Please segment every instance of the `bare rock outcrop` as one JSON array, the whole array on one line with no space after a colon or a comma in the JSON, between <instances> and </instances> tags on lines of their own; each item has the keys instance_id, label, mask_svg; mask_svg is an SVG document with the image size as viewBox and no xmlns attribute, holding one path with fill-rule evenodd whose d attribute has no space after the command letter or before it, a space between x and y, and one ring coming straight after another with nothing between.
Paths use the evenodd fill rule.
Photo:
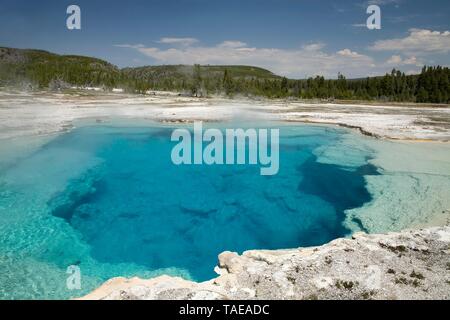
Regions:
<instances>
[{"instance_id":1,"label":"bare rock outcrop","mask_svg":"<svg viewBox=\"0 0 450 320\"><path fill-rule=\"evenodd\" d=\"M352 238L338 239L319 247L304 248L284 250L257 250L247 251L240 255L230 252L225 252L219 255L219 263L215 270L220 274L217 278L201 283L192 282L175 277L163 276L147 280L136 278L115 278L108 281L99 288L81 299L450 299L450 226L379 235L355 234Z\"/></svg>"}]
</instances>

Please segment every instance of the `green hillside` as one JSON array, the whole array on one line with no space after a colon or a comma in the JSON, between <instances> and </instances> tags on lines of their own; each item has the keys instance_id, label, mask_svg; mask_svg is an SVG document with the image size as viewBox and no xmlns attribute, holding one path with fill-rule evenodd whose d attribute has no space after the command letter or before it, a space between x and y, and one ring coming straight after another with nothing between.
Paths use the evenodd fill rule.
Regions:
<instances>
[{"instance_id":1,"label":"green hillside","mask_svg":"<svg viewBox=\"0 0 450 320\"><path fill-rule=\"evenodd\" d=\"M151 80L152 79L172 78L188 80L193 79L195 72L195 66L189 65L163 65L161 66L148 66L133 68L124 68L123 71L127 74L133 75L134 77ZM236 66L232 65L228 66L217 66L206 65L200 67L201 76L204 78L222 78L226 69L232 78L236 79L240 78L249 79L255 78L262 79L279 79L280 77L265 69L257 67L247 66Z\"/></svg>"},{"instance_id":2,"label":"green hillside","mask_svg":"<svg viewBox=\"0 0 450 320\"><path fill-rule=\"evenodd\" d=\"M133 68L126 68L122 70L124 74L127 78L137 80L146 84L152 89L159 90L174 90L191 92L195 95L205 95L209 93L215 93L228 92L232 90L231 83L241 84L241 88L245 82L270 80L277 81L281 78L269 71L261 68L249 66L215 66L207 65L203 66L197 65L164 65L162 66L149 66Z\"/></svg>"},{"instance_id":3,"label":"green hillside","mask_svg":"<svg viewBox=\"0 0 450 320\"><path fill-rule=\"evenodd\" d=\"M0 47L0 84L19 84L35 88L54 86L58 87L70 85L97 86L102 85L108 87L114 87L121 79L122 73L117 67L105 61L99 59L88 57L69 55L59 55L40 50L15 49Z\"/></svg>"}]
</instances>

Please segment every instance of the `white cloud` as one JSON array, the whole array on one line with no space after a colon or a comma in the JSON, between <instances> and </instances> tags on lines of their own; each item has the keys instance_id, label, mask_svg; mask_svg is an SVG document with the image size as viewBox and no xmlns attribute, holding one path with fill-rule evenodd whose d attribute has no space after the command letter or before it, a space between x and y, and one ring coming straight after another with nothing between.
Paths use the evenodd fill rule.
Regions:
<instances>
[{"instance_id":1,"label":"white cloud","mask_svg":"<svg viewBox=\"0 0 450 320\"><path fill-rule=\"evenodd\" d=\"M137 44L133 45L129 44L118 44L114 45L115 47L126 48L130 48L135 49L144 48L146 47L142 44Z\"/></svg>"},{"instance_id":2,"label":"white cloud","mask_svg":"<svg viewBox=\"0 0 450 320\"><path fill-rule=\"evenodd\" d=\"M410 65L423 66L423 62L422 64L420 61L419 62L415 56L411 56L413 57L408 58L404 60L403 59L403 64L406 65Z\"/></svg>"},{"instance_id":3,"label":"white cloud","mask_svg":"<svg viewBox=\"0 0 450 320\"><path fill-rule=\"evenodd\" d=\"M320 43L313 43L305 45L302 48L307 51L318 51L324 48L326 44L318 42Z\"/></svg>"},{"instance_id":4,"label":"white cloud","mask_svg":"<svg viewBox=\"0 0 450 320\"><path fill-rule=\"evenodd\" d=\"M192 45L200 41L197 40L197 39L189 37L184 38L166 37L162 37L158 42L158 43L167 44L177 45L188 46Z\"/></svg>"},{"instance_id":5,"label":"white cloud","mask_svg":"<svg viewBox=\"0 0 450 320\"><path fill-rule=\"evenodd\" d=\"M407 37L403 38L384 40L376 41L369 49L376 51L395 51L414 54L441 53L450 53L450 31L444 31L442 32L423 29L410 29Z\"/></svg>"},{"instance_id":6,"label":"white cloud","mask_svg":"<svg viewBox=\"0 0 450 320\"><path fill-rule=\"evenodd\" d=\"M246 46L247 44L243 42L239 41L225 41L220 44L219 43L219 47L228 48L241 48Z\"/></svg>"},{"instance_id":7,"label":"white cloud","mask_svg":"<svg viewBox=\"0 0 450 320\"><path fill-rule=\"evenodd\" d=\"M393 55L391 58L390 57L386 63L392 65L396 65L402 63L402 59L401 56L397 55Z\"/></svg>"},{"instance_id":8,"label":"white cloud","mask_svg":"<svg viewBox=\"0 0 450 320\"><path fill-rule=\"evenodd\" d=\"M352 51L349 49L345 49L338 51L337 54L346 57L359 58L364 57L364 56L354 51Z\"/></svg>"},{"instance_id":9,"label":"white cloud","mask_svg":"<svg viewBox=\"0 0 450 320\"><path fill-rule=\"evenodd\" d=\"M418 60L415 56L412 56L408 58L403 59L400 55L394 55L390 57L386 62L387 65L398 66L413 65L419 67L423 66L423 63Z\"/></svg>"},{"instance_id":10,"label":"white cloud","mask_svg":"<svg viewBox=\"0 0 450 320\"><path fill-rule=\"evenodd\" d=\"M252 65L266 68L277 74L293 77L303 77L321 75L328 77L337 77L338 71L350 77L365 76L369 73L373 74L374 62L371 57L346 49L341 50L335 53L326 53L322 49L326 46L322 43L314 43L295 49L261 48L251 47L242 41L228 40L213 46L198 46L188 45L161 49L156 47L128 46L153 59L160 64L196 64Z\"/></svg>"}]
</instances>

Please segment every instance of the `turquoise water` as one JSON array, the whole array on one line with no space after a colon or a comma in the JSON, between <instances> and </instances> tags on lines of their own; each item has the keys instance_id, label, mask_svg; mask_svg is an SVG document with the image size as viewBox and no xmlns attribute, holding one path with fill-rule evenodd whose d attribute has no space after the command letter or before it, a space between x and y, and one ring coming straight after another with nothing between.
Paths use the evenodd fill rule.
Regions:
<instances>
[{"instance_id":1,"label":"turquoise water","mask_svg":"<svg viewBox=\"0 0 450 320\"><path fill-rule=\"evenodd\" d=\"M326 127L281 125L280 130L280 170L276 176L260 176L259 166L250 165L188 166L174 166L170 157L172 148L176 143L170 141L172 128L156 125L152 128L96 125L81 127L57 137L30 155L0 171L0 298L69 298L87 293L107 279L116 276L135 276L148 277L164 274L176 275L199 281L213 278L218 253L226 250L242 252L251 249L272 249L319 245L350 233L342 224L347 209L361 207L372 199L366 188L364 176L378 174L375 168L366 162L371 157L370 150L349 151L348 165L318 162L319 150L325 150L350 134L347 130ZM79 265L82 275L82 290L69 291L66 286L66 268L70 265Z\"/></svg>"}]
</instances>

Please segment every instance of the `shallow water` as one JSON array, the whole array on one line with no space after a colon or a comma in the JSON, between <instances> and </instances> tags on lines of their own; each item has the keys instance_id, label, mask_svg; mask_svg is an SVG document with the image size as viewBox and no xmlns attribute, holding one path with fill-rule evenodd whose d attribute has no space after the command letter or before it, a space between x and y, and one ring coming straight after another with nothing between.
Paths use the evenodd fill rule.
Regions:
<instances>
[{"instance_id":1,"label":"shallow water","mask_svg":"<svg viewBox=\"0 0 450 320\"><path fill-rule=\"evenodd\" d=\"M272 249L319 245L350 233L343 225L346 210L360 207L371 200L364 176L379 174L368 162L372 155L368 148L347 150L343 147L339 164L318 162L319 153L337 144L344 136L353 135L348 130L318 126L299 126L281 125L280 130L280 170L276 176L261 176L257 165L174 166L169 155L175 143L170 141L171 128L163 126L143 127L95 125L81 127L59 136L14 164L3 168L0 174L0 298L66 298L85 294L111 277L136 275L146 277L162 274L177 275L199 281L213 278L218 254L225 250L242 252L251 249ZM82 291L69 291L66 286L66 268L70 265L78 265L82 273Z\"/></svg>"}]
</instances>

